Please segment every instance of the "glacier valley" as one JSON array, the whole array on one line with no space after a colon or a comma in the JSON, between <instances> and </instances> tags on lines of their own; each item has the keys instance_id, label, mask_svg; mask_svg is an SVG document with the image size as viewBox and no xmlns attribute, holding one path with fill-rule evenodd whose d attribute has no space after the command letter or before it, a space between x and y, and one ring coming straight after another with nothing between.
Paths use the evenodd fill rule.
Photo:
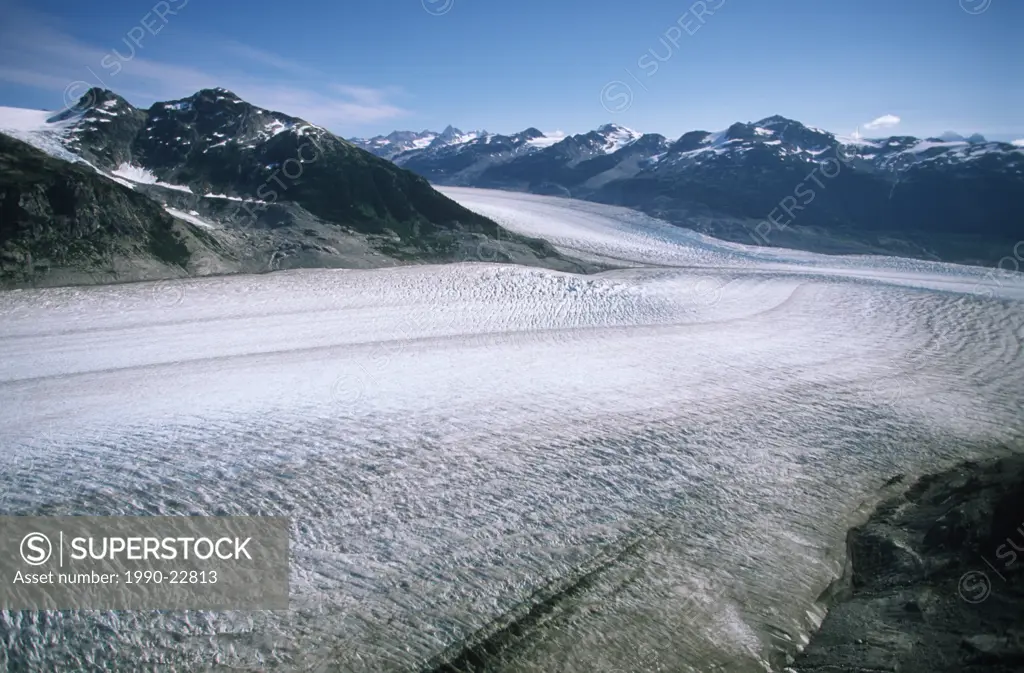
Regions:
<instances>
[{"instance_id":1,"label":"glacier valley","mask_svg":"<svg viewBox=\"0 0 1024 673\"><path fill-rule=\"evenodd\" d=\"M441 188L448 197L518 233L545 238L567 255L617 268L587 276L478 261L370 270L321 270L0 293L0 514L277 515L292 518L291 610L265 613L0 613L6 670L239 670L438 671L504 634L503 646L478 671L760 671L778 667L824 618L817 597L843 570L845 537L893 476L919 476L1024 440L1024 274L887 257L836 257L720 242L625 209L558 198L463 188Z\"/></svg>"}]
</instances>

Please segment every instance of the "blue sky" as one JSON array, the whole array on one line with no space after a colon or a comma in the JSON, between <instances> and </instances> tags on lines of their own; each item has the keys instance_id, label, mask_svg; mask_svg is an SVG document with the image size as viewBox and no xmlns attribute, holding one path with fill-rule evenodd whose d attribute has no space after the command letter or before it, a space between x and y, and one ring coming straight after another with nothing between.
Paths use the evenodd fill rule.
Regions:
<instances>
[{"instance_id":1,"label":"blue sky","mask_svg":"<svg viewBox=\"0 0 1024 673\"><path fill-rule=\"evenodd\" d=\"M981 133L1000 139L1024 138L1024 42L1018 35L1024 20L1024 2L1013 0L649 0L635 3L605 0L273 0L106 0L89 4L76 0L0 0L0 105L53 109L94 83L115 90L137 105L183 97L202 87L225 86L258 105L294 114L346 136L366 136L398 129L441 129L446 125L508 133L534 125L544 131L582 132L609 121L674 137L693 129L714 130L778 113L838 133L934 135L946 130Z\"/></svg>"}]
</instances>

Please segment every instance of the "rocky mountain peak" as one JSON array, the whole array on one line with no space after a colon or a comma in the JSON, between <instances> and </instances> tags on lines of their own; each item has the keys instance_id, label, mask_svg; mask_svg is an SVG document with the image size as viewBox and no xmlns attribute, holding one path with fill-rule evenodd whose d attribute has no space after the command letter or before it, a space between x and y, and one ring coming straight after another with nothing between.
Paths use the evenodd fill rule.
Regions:
<instances>
[{"instance_id":1,"label":"rocky mountain peak","mask_svg":"<svg viewBox=\"0 0 1024 673\"><path fill-rule=\"evenodd\" d=\"M613 153L634 142L642 135L638 132L614 123L608 123L602 125L595 130L581 136L576 136L583 146L588 146L600 153L608 154Z\"/></svg>"},{"instance_id":2,"label":"rocky mountain peak","mask_svg":"<svg viewBox=\"0 0 1024 673\"><path fill-rule=\"evenodd\" d=\"M776 140L805 149L823 149L834 144L835 140L833 135L819 129L810 128L798 121L790 119L780 115L774 115L750 124L757 135L770 135Z\"/></svg>"},{"instance_id":3,"label":"rocky mountain peak","mask_svg":"<svg viewBox=\"0 0 1024 673\"><path fill-rule=\"evenodd\" d=\"M215 114L219 112L231 114L239 114L259 109L245 101L229 90L221 88L213 89L202 89L187 98L156 104L161 106L166 110L175 110L179 112L192 112L200 114Z\"/></svg>"},{"instance_id":4,"label":"rocky mountain peak","mask_svg":"<svg viewBox=\"0 0 1024 673\"><path fill-rule=\"evenodd\" d=\"M424 130L420 132L408 131L394 131L383 138L389 142L394 143L408 142L424 138L439 135L429 130Z\"/></svg>"},{"instance_id":5,"label":"rocky mountain peak","mask_svg":"<svg viewBox=\"0 0 1024 673\"><path fill-rule=\"evenodd\" d=\"M481 130L467 133L455 127L449 125L439 134L432 140L428 147L435 149L441 149L453 145L458 145L470 142L487 136L487 131Z\"/></svg>"},{"instance_id":6,"label":"rocky mountain peak","mask_svg":"<svg viewBox=\"0 0 1024 673\"><path fill-rule=\"evenodd\" d=\"M450 142L465 134L462 131L449 124L438 136L438 139L446 142Z\"/></svg>"},{"instance_id":7,"label":"rocky mountain peak","mask_svg":"<svg viewBox=\"0 0 1024 673\"><path fill-rule=\"evenodd\" d=\"M710 133L706 131L691 131L686 133L682 136L670 147L670 152L679 153L687 152L699 149L709 140Z\"/></svg>"},{"instance_id":8,"label":"rocky mountain peak","mask_svg":"<svg viewBox=\"0 0 1024 673\"><path fill-rule=\"evenodd\" d=\"M781 115L774 115L755 122L755 126L764 128L783 127L787 127L795 125L800 126L804 126L800 122L785 117Z\"/></svg>"},{"instance_id":9,"label":"rocky mountain peak","mask_svg":"<svg viewBox=\"0 0 1024 673\"><path fill-rule=\"evenodd\" d=\"M538 138L545 137L541 131L534 127L530 127L519 133L515 136L526 140L530 140Z\"/></svg>"},{"instance_id":10,"label":"rocky mountain peak","mask_svg":"<svg viewBox=\"0 0 1024 673\"><path fill-rule=\"evenodd\" d=\"M95 87L88 90L75 105L48 118L47 123L61 123L65 128L64 142L68 149L95 165L112 168L131 159L130 145L137 132L145 123L146 113L134 107L123 98L109 90Z\"/></svg>"},{"instance_id":11,"label":"rocky mountain peak","mask_svg":"<svg viewBox=\"0 0 1024 673\"><path fill-rule=\"evenodd\" d=\"M758 137L755 125L738 122L732 125L726 130L725 137L729 140L752 140Z\"/></svg>"},{"instance_id":12,"label":"rocky mountain peak","mask_svg":"<svg viewBox=\"0 0 1024 673\"><path fill-rule=\"evenodd\" d=\"M224 88L219 87L215 88L202 89L193 94L190 98L194 100L214 100L242 101L242 99L233 92Z\"/></svg>"},{"instance_id":13,"label":"rocky mountain peak","mask_svg":"<svg viewBox=\"0 0 1024 673\"><path fill-rule=\"evenodd\" d=\"M645 133L633 143L633 147L645 149L660 149L666 147L668 142L664 135L654 133Z\"/></svg>"},{"instance_id":14,"label":"rocky mountain peak","mask_svg":"<svg viewBox=\"0 0 1024 673\"><path fill-rule=\"evenodd\" d=\"M120 113L131 113L137 109L120 96L109 90L97 87L93 87L80 97L74 105L61 111L50 117L47 121L52 123L71 119L77 117L101 115L114 116Z\"/></svg>"}]
</instances>

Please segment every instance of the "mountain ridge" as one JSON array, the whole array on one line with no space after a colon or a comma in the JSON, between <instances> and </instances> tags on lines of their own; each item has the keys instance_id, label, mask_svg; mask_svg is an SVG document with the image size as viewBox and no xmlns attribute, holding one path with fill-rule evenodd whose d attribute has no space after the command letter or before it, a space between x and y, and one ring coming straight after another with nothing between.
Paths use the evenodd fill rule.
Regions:
<instances>
[{"instance_id":1,"label":"mountain ridge","mask_svg":"<svg viewBox=\"0 0 1024 673\"><path fill-rule=\"evenodd\" d=\"M158 209L174 218L197 258L218 259L212 266L198 267L186 255L180 272L194 274L271 270L280 268L383 266L408 263L460 261L477 258L579 271L586 269L556 253L546 242L513 234L434 190L425 179L361 149L317 125L289 115L252 105L224 88L203 89L186 98L155 103L143 111L112 91L91 88L74 106L55 112L0 108L0 131L27 146L4 142L2 159L10 166L36 165L29 184L23 174L0 174L0 194L7 193L7 203L16 204L28 192L61 182L59 174L73 170L34 156L35 151L75 165L72 191L108 193L96 181L111 181L154 202ZM11 204L0 231L3 283L46 283L28 250L45 255L38 240L30 245L25 232L41 226L51 208L80 202L60 200L28 212ZM133 228L134 245L114 246L117 224L86 212L68 212L66 216L110 237L99 249L143 250L142 229ZM139 279L130 267L153 267L153 273L163 274L144 253L121 254L116 265L107 253L105 277ZM121 218L152 218L153 210L130 198L117 212ZM54 258L64 265L94 266L102 260L88 255L77 261L55 249ZM82 276L66 269L50 279ZM88 211L103 207L101 200L88 200ZM212 252L210 246L229 252L226 257ZM94 180L77 168L94 172ZM209 246L195 241L211 239Z\"/></svg>"},{"instance_id":2,"label":"mountain ridge","mask_svg":"<svg viewBox=\"0 0 1024 673\"><path fill-rule=\"evenodd\" d=\"M712 236L747 244L788 247L828 253L891 254L971 264L997 265L1024 235L1024 201L1024 148L1008 143L986 141L981 135L923 139L910 136L872 138L839 136L777 114L752 122L737 122L719 131L694 130L672 139L609 125L547 143L515 143L512 136L495 134L444 148L414 148L391 156L391 160L439 185L490 188L570 197L629 207ZM779 205L790 204L796 190L813 188L813 196L788 208L793 217L779 217Z\"/></svg>"}]
</instances>

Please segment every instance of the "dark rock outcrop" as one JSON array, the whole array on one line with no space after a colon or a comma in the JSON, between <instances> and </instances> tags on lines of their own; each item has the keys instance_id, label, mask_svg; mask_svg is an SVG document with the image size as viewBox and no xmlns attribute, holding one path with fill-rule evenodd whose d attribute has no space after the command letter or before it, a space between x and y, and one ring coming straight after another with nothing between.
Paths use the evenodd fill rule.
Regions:
<instances>
[{"instance_id":1,"label":"dark rock outcrop","mask_svg":"<svg viewBox=\"0 0 1024 673\"><path fill-rule=\"evenodd\" d=\"M822 626L792 668L799 673L858 673L885 671L907 673L1024 672L1024 456L1016 455L985 464L967 463L954 470L921 479L903 495L882 504L866 524L851 531L848 538L848 574L829 589L826 599L835 602Z\"/></svg>"},{"instance_id":2,"label":"dark rock outcrop","mask_svg":"<svg viewBox=\"0 0 1024 673\"><path fill-rule=\"evenodd\" d=\"M182 226L155 202L143 195L103 177L83 165L72 164L49 157L20 141L0 135L0 280L11 283L30 280L55 268L80 268L84 273L111 265L115 257L144 259L172 273L184 275L192 257Z\"/></svg>"}]
</instances>

